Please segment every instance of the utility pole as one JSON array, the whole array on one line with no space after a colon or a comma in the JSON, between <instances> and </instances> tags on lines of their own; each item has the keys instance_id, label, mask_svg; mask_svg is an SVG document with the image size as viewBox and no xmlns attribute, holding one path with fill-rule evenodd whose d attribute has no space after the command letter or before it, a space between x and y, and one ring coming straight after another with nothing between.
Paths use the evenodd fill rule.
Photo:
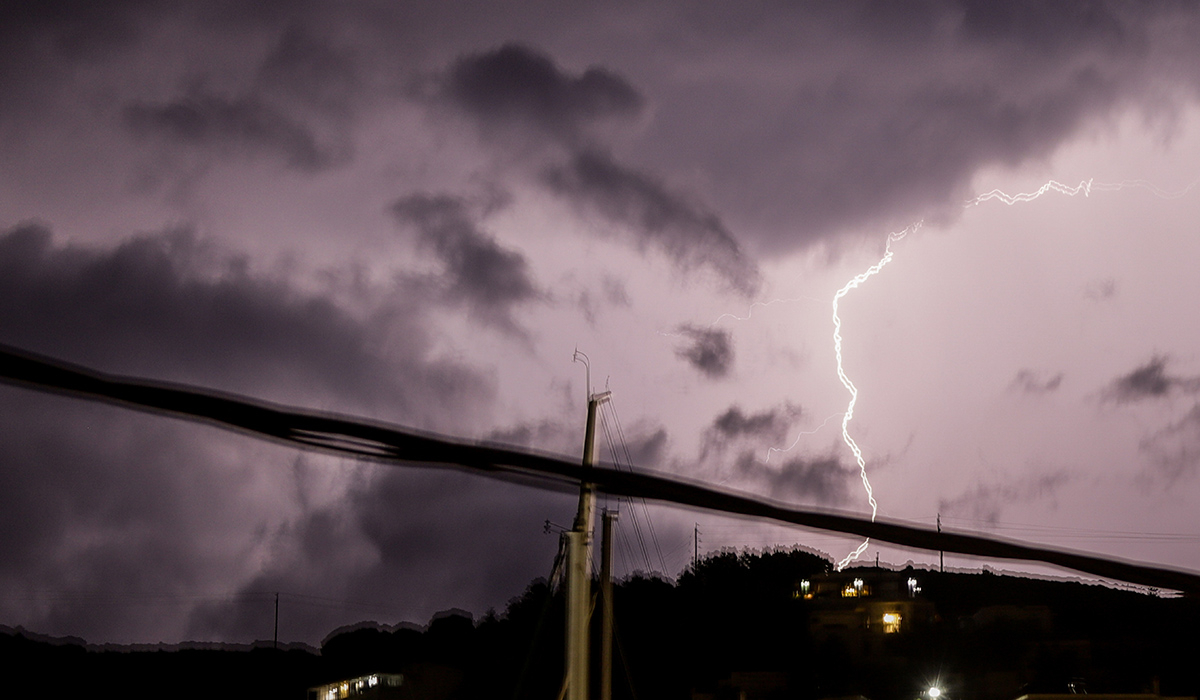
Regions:
<instances>
[{"instance_id":1,"label":"utility pole","mask_svg":"<svg viewBox=\"0 0 1200 700\"><path fill-rule=\"evenodd\" d=\"M944 573L944 551L939 550L940 573ZM941 526L940 512L937 515L937 530L940 534L942 530Z\"/></svg>"},{"instance_id":2,"label":"utility pole","mask_svg":"<svg viewBox=\"0 0 1200 700\"><path fill-rule=\"evenodd\" d=\"M620 513L604 509L602 520L601 587L602 607L601 629L600 692L600 700L612 700L612 666L613 644L614 600L612 575L613 565L613 526Z\"/></svg>"},{"instance_id":3,"label":"utility pole","mask_svg":"<svg viewBox=\"0 0 1200 700\"><path fill-rule=\"evenodd\" d=\"M273 648L278 649L278 629L279 607L279 592L275 592L274 629L274 637Z\"/></svg>"},{"instance_id":4,"label":"utility pole","mask_svg":"<svg viewBox=\"0 0 1200 700\"><path fill-rule=\"evenodd\" d=\"M572 530L564 534L567 544L566 680L565 700L587 700L588 695L590 595L590 543L595 496L594 486L589 480L591 470L595 462L595 421L599 406L611 397L611 391L589 396L581 476L579 505Z\"/></svg>"},{"instance_id":5,"label":"utility pole","mask_svg":"<svg viewBox=\"0 0 1200 700\"><path fill-rule=\"evenodd\" d=\"M694 529L694 547L693 570L694 576L698 570L698 549L699 535L698 522L696 522Z\"/></svg>"}]
</instances>

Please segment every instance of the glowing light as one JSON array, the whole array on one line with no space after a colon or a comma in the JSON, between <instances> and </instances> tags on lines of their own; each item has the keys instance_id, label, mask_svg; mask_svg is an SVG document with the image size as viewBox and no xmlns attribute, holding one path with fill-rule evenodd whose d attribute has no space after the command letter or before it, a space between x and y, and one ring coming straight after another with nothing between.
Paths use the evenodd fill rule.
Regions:
<instances>
[{"instance_id":1,"label":"glowing light","mask_svg":"<svg viewBox=\"0 0 1200 700\"><path fill-rule=\"evenodd\" d=\"M928 688L927 695L931 698L936 698L941 697L942 693L941 689L936 686Z\"/></svg>"},{"instance_id":2,"label":"glowing light","mask_svg":"<svg viewBox=\"0 0 1200 700\"><path fill-rule=\"evenodd\" d=\"M835 295L832 302L832 315L834 326L833 338L838 377L851 396L842 421L842 439L854 455L871 509L871 522L875 520L878 508L866 470L866 464L859 447L850 435L849 426L853 416L858 394L857 389L844 370L842 352L841 320L839 314L839 302L846 294L862 285L865 281L876 274L893 259L891 245L919 229L923 222L917 222L899 232L893 232L888 236L883 257L875 264L846 283ZM838 563L835 568L839 571L861 555L869 545L870 539L866 538L861 544Z\"/></svg>"}]
</instances>

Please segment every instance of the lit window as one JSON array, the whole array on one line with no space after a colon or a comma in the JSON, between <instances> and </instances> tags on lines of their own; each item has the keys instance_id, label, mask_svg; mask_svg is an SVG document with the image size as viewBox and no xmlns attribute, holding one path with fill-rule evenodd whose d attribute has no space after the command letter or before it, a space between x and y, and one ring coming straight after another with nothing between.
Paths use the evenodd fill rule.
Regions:
<instances>
[{"instance_id":1,"label":"lit window","mask_svg":"<svg viewBox=\"0 0 1200 700\"><path fill-rule=\"evenodd\" d=\"M884 634L899 633L901 625L901 615L897 612L888 612L883 614L882 620Z\"/></svg>"}]
</instances>

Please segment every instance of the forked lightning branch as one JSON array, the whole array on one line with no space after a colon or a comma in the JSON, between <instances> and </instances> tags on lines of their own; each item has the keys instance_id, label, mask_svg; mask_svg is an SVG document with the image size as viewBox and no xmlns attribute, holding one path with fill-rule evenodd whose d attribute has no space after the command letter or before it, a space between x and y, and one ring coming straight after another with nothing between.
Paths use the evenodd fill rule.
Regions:
<instances>
[{"instance_id":1,"label":"forked lightning branch","mask_svg":"<svg viewBox=\"0 0 1200 700\"><path fill-rule=\"evenodd\" d=\"M832 301L833 339L837 373L839 380L851 396L842 418L842 438L855 459L871 511L871 521L876 519L878 507L861 450L851 435L849 428L858 398L858 390L845 371L843 364L842 350L841 319L839 315L839 301L851 291L859 287L876 274L893 259L892 244L921 228L922 222L917 222L902 230L888 235L884 255L878 262L846 283L834 296ZM1173 199L1185 195L1196 183L1192 183L1182 190L1172 192L1163 190L1145 180L1127 180L1117 183L1100 183L1088 178L1073 187L1052 179L1036 190L1010 195L998 189L981 194L965 203L965 207L972 207L994 200L1010 205L1033 201L1050 192L1071 196L1082 194L1086 197L1097 191L1117 191L1129 188L1143 188L1164 199ZM867 538L837 563L836 569L840 571L853 561L859 558L869 545L871 539Z\"/></svg>"}]
</instances>

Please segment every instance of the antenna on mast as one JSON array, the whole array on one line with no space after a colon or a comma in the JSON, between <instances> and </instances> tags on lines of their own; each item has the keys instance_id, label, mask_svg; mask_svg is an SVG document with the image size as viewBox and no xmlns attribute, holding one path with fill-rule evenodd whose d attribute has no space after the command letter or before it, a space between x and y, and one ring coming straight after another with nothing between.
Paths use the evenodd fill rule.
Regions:
<instances>
[{"instance_id":1,"label":"antenna on mast","mask_svg":"<svg viewBox=\"0 0 1200 700\"><path fill-rule=\"evenodd\" d=\"M590 472L595 462L595 424L599 406L610 399L612 393L593 394L591 390L589 357L576 347L572 362L582 362L585 366L587 389L587 418L580 478L580 495L578 509L572 530L562 533L566 566L566 611L565 676L563 698L567 700L588 700L589 646L591 603L590 587L591 537L595 492L594 485L589 482ZM606 512L605 523L605 546L611 554L611 518ZM611 682L611 655L605 654L607 665L601 664ZM611 561L601 569L611 578ZM610 682L601 685L611 690ZM610 604L606 602L606 609L611 610Z\"/></svg>"},{"instance_id":2,"label":"antenna on mast","mask_svg":"<svg viewBox=\"0 0 1200 700\"><path fill-rule=\"evenodd\" d=\"M584 353L578 350L577 345L573 354L573 362L582 362L585 366L585 380L586 384L585 389L586 398L590 400L592 395L590 379L590 364L588 356Z\"/></svg>"}]
</instances>

